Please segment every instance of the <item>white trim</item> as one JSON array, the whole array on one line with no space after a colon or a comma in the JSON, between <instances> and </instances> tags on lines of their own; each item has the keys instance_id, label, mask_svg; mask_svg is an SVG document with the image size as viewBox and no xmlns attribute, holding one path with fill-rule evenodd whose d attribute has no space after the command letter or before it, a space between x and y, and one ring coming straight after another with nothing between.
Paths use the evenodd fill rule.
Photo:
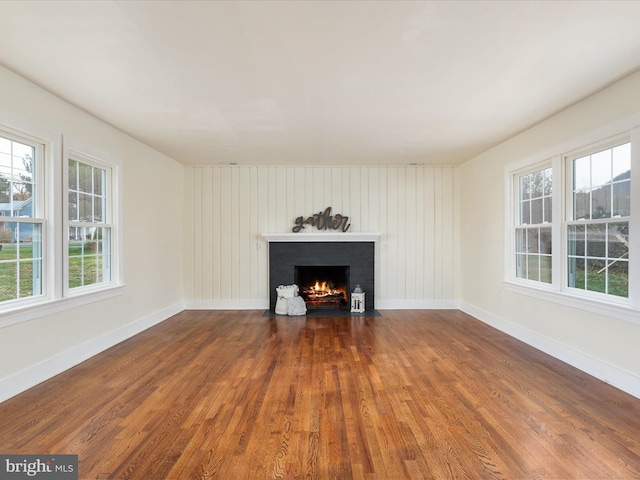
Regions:
<instances>
[{"instance_id":1,"label":"white trim","mask_svg":"<svg viewBox=\"0 0 640 480\"><path fill-rule=\"evenodd\" d=\"M376 241L381 237L381 233L376 232L372 233L262 233L262 237L269 242L364 242L368 241L371 242Z\"/></svg>"},{"instance_id":2,"label":"white trim","mask_svg":"<svg viewBox=\"0 0 640 480\"><path fill-rule=\"evenodd\" d=\"M0 328L32 320L46 316L51 315L87 304L119 296L123 294L124 285L118 285L96 291L79 294L72 297L62 298L46 301L42 301L28 305L21 304L13 309L6 309L0 313Z\"/></svg>"},{"instance_id":3,"label":"white trim","mask_svg":"<svg viewBox=\"0 0 640 480\"><path fill-rule=\"evenodd\" d=\"M111 331L85 343L77 346L72 349L49 358L33 366L11 375L0 380L0 403L54 376L67 370L123 341L128 339L153 326L160 323L183 310L183 303L176 303L127 325Z\"/></svg>"},{"instance_id":4,"label":"white trim","mask_svg":"<svg viewBox=\"0 0 640 480\"><path fill-rule=\"evenodd\" d=\"M188 310L265 310L270 308L268 300L250 299L246 300L189 300L185 301L185 309Z\"/></svg>"},{"instance_id":5,"label":"white trim","mask_svg":"<svg viewBox=\"0 0 640 480\"><path fill-rule=\"evenodd\" d=\"M462 301L460 307L462 311L487 324L551 356L577 368L635 397L640 399L640 377L631 373L544 336L484 310L472 304Z\"/></svg>"},{"instance_id":6,"label":"white trim","mask_svg":"<svg viewBox=\"0 0 640 480\"><path fill-rule=\"evenodd\" d=\"M564 291L556 291L549 288L537 288L529 284L525 285L514 281L505 281L504 284L506 289L515 293L526 295L565 306L567 306L633 323L640 324L640 310L627 304L617 303L613 301L607 301L607 298L601 299L593 299L584 295L572 295Z\"/></svg>"},{"instance_id":7,"label":"white trim","mask_svg":"<svg viewBox=\"0 0 640 480\"><path fill-rule=\"evenodd\" d=\"M270 308L268 300L251 299L253 300L191 300L185 302L185 310L266 310ZM459 302L456 300L406 300L400 299L382 300L376 299L375 309L384 310L402 310L421 309L425 310L442 309L459 309Z\"/></svg>"},{"instance_id":8,"label":"white trim","mask_svg":"<svg viewBox=\"0 0 640 480\"><path fill-rule=\"evenodd\" d=\"M394 299L383 299L385 300L376 299L375 304L376 302L375 308L379 310L424 310L447 309L459 309L459 300L416 300Z\"/></svg>"},{"instance_id":9,"label":"white trim","mask_svg":"<svg viewBox=\"0 0 640 480\"><path fill-rule=\"evenodd\" d=\"M123 229L120 224L122 217L123 202L121 197L122 163L120 159L65 136L63 140L62 167L62 209L63 213L62 222L61 240L63 245L62 288L62 297L69 297L99 289L106 288L123 283ZM68 230L71 223L77 224L81 222L70 222L68 217L69 165L70 158L76 161L107 171L106 199L107 203L107 222L102 224L94 223L87 223L87 226L106 227L111 230L111 280L107 282L73 288L69 288Z\"/></svg>"}]
</instances>

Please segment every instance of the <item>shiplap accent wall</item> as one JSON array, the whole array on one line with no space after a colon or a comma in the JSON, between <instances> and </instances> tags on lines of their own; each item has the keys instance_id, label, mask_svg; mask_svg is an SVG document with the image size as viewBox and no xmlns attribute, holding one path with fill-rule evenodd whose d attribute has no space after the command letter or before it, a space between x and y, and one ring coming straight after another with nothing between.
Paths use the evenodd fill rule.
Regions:
<instances>
[{"instance_id":1,"label":"shiplap accent wall","mask_svg":"<svg viewBox=\"0 0 640 480\"><path fill-rule=\"evenodd\" d=\"M348 216L351 224L350 232L382 232L376 247L376 308L458 308L459 253L458 169L454 167L411 166L389 167L245 166L185 166L185 248L185 297L188 308L268 308L268 245L260 234L291 232L296 217L312 215L332 206L333 212Z\"/></svg>"}]
</instances>

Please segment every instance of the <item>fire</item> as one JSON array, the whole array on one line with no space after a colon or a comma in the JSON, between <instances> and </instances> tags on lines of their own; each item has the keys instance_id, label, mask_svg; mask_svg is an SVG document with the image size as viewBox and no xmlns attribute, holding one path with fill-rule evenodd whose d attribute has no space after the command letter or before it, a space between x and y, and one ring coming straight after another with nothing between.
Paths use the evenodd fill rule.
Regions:
<instances>
[{"instance_id":1,"label":"fire","mask_svg":"<svg viewBox=\"0 0 640 480\"><path fill-rule=\"evenodd\" d=\"M316 281L314 286L311 288L317 293L329 293L329 294L333 293L333 291L327 284L324 280L321 284L320 281Z\"/></svg>"},{"instance_id":2,"label":"fire","mask_svg":"<svg viewBox=\"0 0 640 480\"><path fill-rule=\"evenodd\" d=\"M338 308L345 304L347 296L344 287L335 288L330 281L317 280L313 283L309 283L307 287L302 288L301 293L306 303L314 308Z\"/></svg>"}]
</instances>

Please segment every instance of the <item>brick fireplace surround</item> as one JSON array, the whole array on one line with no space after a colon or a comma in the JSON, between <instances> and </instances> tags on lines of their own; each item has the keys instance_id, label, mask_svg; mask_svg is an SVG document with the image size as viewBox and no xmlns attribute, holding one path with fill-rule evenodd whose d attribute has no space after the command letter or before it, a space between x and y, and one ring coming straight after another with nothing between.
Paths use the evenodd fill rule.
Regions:
<instances>
[{"instance_id":1,"label":"brick fireplace surround","mask_svg":"<svg viewBox=\"0 0 640 480\"><path fill-rule=\"evenodd\" d=\"M275 288L281 285L294 284L295 266L324 266L328 265L349 267L349 285L348 291L352 292L358 283L365 293L365 311L372 311L375 307L375 246L380 234L315 234L297 233L295 234L262 234L269 243L269 276L270 310L274 312L277 298ZM350 305L350 296L347 302L346 310Z\"/></svg>"}]
</instances>

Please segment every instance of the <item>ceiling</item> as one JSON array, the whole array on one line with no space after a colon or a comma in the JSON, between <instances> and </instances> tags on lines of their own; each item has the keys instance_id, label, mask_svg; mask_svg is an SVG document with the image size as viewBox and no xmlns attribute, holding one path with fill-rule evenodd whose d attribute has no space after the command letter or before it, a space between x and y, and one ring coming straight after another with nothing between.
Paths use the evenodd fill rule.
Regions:
<instances>
[{"instance_id":1,"label":"ceiling","mask_svg":"<svg viewBox=\"0 0 640 480\"><path fill-rule=\"evenodd\" d=\"M13 1L0 1L0 63L53 93L184 164L337 165L459 164L640 68L640 2L634 1L274 1Z\"/></svg>"}]
</instances>

